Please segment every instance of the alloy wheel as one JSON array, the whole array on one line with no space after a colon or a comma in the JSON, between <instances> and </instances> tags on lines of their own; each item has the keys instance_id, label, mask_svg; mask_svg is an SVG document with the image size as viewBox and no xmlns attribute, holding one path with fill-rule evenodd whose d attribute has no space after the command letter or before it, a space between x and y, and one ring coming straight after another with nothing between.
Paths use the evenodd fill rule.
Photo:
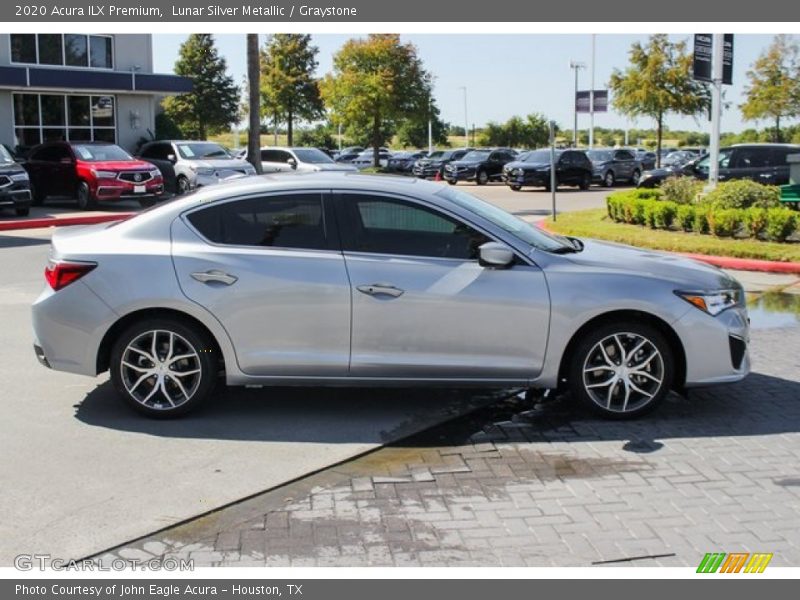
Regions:
<instances>
[{"instance_id":1,"label":"alloy wheel","mask_svg":"<svg viewBox=\"0 0 800 600\"><path fill-rule=\"evenodd\" d=\"M588 396L597 406L605 411L617 413L627 413L639 410L651 402L663 387L665 380L665 368L663 356L654 343L646 337L636 333L622 332L607 336L594 345L588 353L583 366L583 386Z\"/></svg>"},{"instance_id":2,"label":"alloy wheel","mask_svg":"<svg viewBox=\"0 0 800 600\"><path fill-rule=\"evenodd\" d=\"M183 405L193 397L199 387L202 376L202 366L198 352L186 338L172 331L164 330L150 330L142 333L133 339L124 349L120 363L121 380L129 396L144 407L156 410L171 410Z\"/></svg>"}]
</instances>

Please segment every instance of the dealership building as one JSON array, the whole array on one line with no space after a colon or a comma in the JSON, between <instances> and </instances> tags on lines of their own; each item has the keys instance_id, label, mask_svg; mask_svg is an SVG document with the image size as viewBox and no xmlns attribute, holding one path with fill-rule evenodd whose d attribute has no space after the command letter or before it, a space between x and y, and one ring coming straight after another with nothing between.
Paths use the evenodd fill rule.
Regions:
<instances>
[{"instance_id":1,"label":"dealership building","mask_svg":"<svg viewBox=\"0 0 800 600\"><path fill-rule=\"evenodd\" d=\"M132 152L142 137L148 138L155 129L155 118L164 96L192 91L191 79L169 74L153 74L152 36L148 34L99 35L95 34L24 34L0 34L0 142L12 148L26 149L44 141L55 140L85 141L89 140L115 142Z\"/></svg>"}]
</instances>

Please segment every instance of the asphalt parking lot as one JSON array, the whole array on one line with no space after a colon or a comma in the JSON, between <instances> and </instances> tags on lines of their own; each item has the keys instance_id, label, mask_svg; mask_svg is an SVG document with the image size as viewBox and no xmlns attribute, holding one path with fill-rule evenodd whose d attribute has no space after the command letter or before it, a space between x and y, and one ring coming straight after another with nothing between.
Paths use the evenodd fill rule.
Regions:
<instances>
[{"instance_id":1,"label":"asphalt parking lot","mask_svg":"<svg viewBox=\"0 0 800 600\"><path fill-rule=\"evenodd\" d=\"M10 565L16 553L44 553L74 559L117 547L114 555L182 553L203 564L585 564L640 553L676 555L646 560L692 562L691 548L714 542L721 551L750 547L778 553L786 565L798 563L798 495L800 332L793 312L765 311L759 318L769 326L754 333L755 375L741 385L704 391L686 401L676 397L653 420L610 425L555 405L533 412L517 400L466 392L296 389L223 391L208 409L181 421L155 422L133 415L114 397L105 376L96 380L43 370L31 351L29 306L41 290L50 230L34 230L0 234L0 270L4 283L0 301L4 322L0 378L6 404L0 432L0 481L9 482L0 498L0 565ZM510 192L505 186L462 186L524 218L535 220L550 214L549 192ZM604 190L558 192L560 211L603 206ZM759 291L796 281L748 276ZM686 535L705 535L688 546L677 544L682 526ZM71 206L53 204L39 210L71 212ZM232 503L231 507L197 520L190 518ZM392 441L396 445L351 461ZM753 514L753 524L738 526ZM773 532L762 541L758 531Z\"/></svg>"}]
</instances>

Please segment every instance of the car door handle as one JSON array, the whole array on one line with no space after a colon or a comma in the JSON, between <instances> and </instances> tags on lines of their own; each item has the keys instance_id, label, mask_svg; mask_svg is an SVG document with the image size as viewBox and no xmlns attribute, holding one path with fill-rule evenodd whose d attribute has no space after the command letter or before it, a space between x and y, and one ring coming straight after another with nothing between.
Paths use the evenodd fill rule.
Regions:
<instances>
[{"instance_id":1,"label":"car door handle","mask_svg":"<svg viewBox=\"0 0 800 600\"><path fill-rule=\"evenodd\" d=\"M226 285L231 285L237 281L237 277L218 270L210 270L205 272L197 272L191 273L191 277L200 282L205 283L215 282L222 283Z\"/></svg>"},{"instance_id":2,"label":"car door handle","mask_svg":"<svg viewBox=\"0 0 800 600\"><path fill-rule=\"evenodd\" d=\"M390 284L375 283L377 284L362 285L357 286L357 290L365 294L374 296L385 295L396 297L403 295L404 291Z\"/></svg>"}]
</instances>

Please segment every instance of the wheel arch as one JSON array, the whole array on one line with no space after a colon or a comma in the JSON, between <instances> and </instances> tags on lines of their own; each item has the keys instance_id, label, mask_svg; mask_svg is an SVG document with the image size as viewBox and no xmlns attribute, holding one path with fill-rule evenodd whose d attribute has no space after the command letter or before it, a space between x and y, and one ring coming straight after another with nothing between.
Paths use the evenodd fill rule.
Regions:
<instances>
[{"instance_id":1,"label":"wheel arch","mask_svg":"<svg viewBox=\"0 0 800 600\"><path fill-rule=\"evenodd\" d=\"M664 336L668 343L675 359L674 372L672 388L680 390L684 387L686 376L686 356L683 344L674 329L665 321L652 313L636 310L616 310L595 316L586 322L574 332L566 346L559 363L558 382L559 388L563 387L568 375L570 358L580 340L593 328L610 323L619 322L625 320L629 320L640 323L645 323L655 328Z\"/></svg>"},{"instance_id":2,"label":"wheel arch","mask_svg":"<svg viewBox=\"0 0 800 600\"><path fill-rule=\"evenodd\" d=\"M137 321L148 318L169 318L181 321L188 325L196 327L205 333L213 343L220 359L220 370L225 371L225 356L219 341L212 331L201 321L195 317L185 312L176 309L159 307L160 308L148 308L134 311L123 316L114 323L105 334L98 348L96 360L96 367L97 375L109 369L112 347L123 331Z\"/></svg>"}]
</instances>

